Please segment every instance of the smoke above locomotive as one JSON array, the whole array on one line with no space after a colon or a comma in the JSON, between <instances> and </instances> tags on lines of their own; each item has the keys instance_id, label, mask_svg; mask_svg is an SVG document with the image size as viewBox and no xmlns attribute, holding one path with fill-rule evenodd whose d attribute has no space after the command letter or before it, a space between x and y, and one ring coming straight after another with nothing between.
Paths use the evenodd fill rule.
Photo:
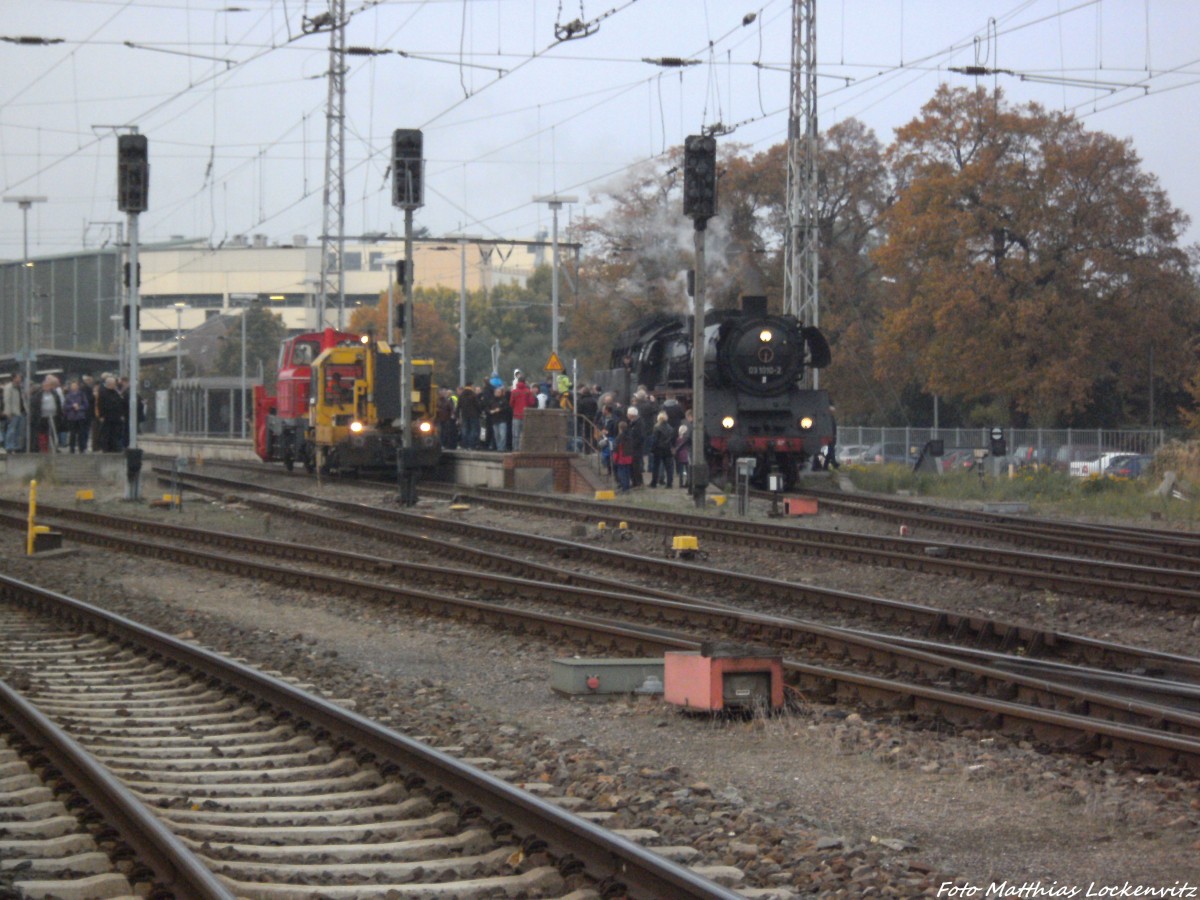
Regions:
<instances>
[{"instance_id":1,"label":"smoke above locomotive","mask_svg":"<svg viewBox=\"0 0 1200 900\"><path fill-rule=\"evenodd\" d=\"M793 485L799 473L832 439L833 425L827 392L804 387L806 372L827 366L831 360L830 347L818 328L804 325L794 316L768 313L766 296L744 296L741 309L715 309L705 313L704 344L705 437L711 466L729 472L734 459L755 456L755 480L763 484L771 472L783 473L786 486ZM693 368L691 315L666 313L644 318L619 335L612 352L609 370L598 373L597 381L621 403L627 403L640 386L661 400L672 396L691 406Z\"/></svg>"}]
</instances>

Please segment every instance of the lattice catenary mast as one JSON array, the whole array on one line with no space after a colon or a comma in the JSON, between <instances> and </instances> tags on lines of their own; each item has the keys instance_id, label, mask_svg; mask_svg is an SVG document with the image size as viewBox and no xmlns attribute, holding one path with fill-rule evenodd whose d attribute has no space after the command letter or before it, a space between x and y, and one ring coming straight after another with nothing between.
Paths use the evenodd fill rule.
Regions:
<instances>
[{"instance_id":1,"label":"lattice catenary mast","mask_svg":"<svg viewBox=\"0 0 1200 900\"><path fill-rule=\"evenodd\" d=\"M345 281L343 262L345 238L345 86L346 24L344 0L330 0L328 18L330 34L328 85L326 116L326 148L321 245L321 267L317 319L318 330L324 328L330 293L335 293L338 305L337 328L343 329ZM320 16L308 23L316 30L326 26L325 16ZM331 253L331 246L336 242L336 253Z\"/></svg>"},{"instance_id":2,"label":"lattice catenary mast","mask_svg":"<svg viewBox=\"0 0 1200 900\"><path fill-rule=\"evenodd\" d=\"M819 326L818 279L818 173L817 162L818 130L817 117L815 0L793 0L793 33L787 179L788 240L785 246L785 297L784 312L797 316L806 325ZM818 388L818 371L812 368L812 388Z\"/></svg>"}]
</instances>

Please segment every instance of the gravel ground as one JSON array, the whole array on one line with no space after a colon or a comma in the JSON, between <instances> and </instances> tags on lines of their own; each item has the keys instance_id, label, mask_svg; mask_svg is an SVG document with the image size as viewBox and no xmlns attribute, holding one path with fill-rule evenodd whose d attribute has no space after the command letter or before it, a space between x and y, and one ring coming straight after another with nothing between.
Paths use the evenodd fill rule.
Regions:
<instances>
[{"instance_id":1,"label":"gravel ground","mask_svg":"<svg viewBox=\"0 0 1200 900\"><path fill-rule=\"evenodd\" d=\"M312 682L332 696L352 698L360 710L434 743L497 759L518 780L548 783L587 799L591 808L615 811L619 827L655 827L667 843L696 845L707 863L738 866L751 886L830 896L935 896L945 881L987 890L992 883L1098 891L1124 886L1200 885L1200 786L1194 778L1127 770L1113 764L1045 753L990 733L947 730L884 713L807 704L771 719L714 720L681 714L653 700L570 701L548 690L549 662L570 650L440 620L401 617L349 601L294 594L228 577L76 547L60 557L26 560L20 538L12 531L0 548L2 571L87 599L252 662ZM922 575L763 552L710 548L710 564L1005 618L1189 654L1200 626L1195 618ZM101 496L99 509L307 542L315 536L238 507L194 500L182 514L132 506ZM477 523L566 535L569 524L512 517L478 507L461 514ZM862 531L883 530L860 520L821 514L806 526ZM682 492L645 491L634 502L685 507ZM620 549L660 554L661 538L637 538ZM42 503L69 503L73 490L42 486ZM364 548L345 534L322 538L336 546ZM453 515L444 504L423 503L430 515Z\"/></svg>"}]
</instances>

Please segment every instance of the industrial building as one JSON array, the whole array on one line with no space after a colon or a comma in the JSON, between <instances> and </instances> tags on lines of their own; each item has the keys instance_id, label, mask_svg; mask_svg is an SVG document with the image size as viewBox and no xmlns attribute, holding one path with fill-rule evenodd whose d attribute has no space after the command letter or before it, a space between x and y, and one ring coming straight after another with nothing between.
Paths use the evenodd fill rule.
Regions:
<instances>
[{"instance_id":1,"label":"industrial building","mask_svg":"<svg viewBox=\"0 0 1200 900\"><path fill-rule=\"evenodd\" d=\"M298 235L288 244L269 244L264 235L238 236L215 247L202 240L179 239L139 246L141 354L174 353L179 337L219 315L237 315L250 304L262 303L280 314L290 334L315 329L321 288L321 244ZM59 353L95 353L115 358L121 350L125 247L110 245L68 254L32 258L28 268L15 260L0 265L0 371L14 371L31 341L38 360ZM500 243L463 238L421 239L414 244L415 287L443 286L470 292L511 283L523 284L550 253L537 242ZM374 235L344 242L344 294L338 292L338 278L329 279L325 324L348 323L353 307L374 303L395 279L396 263L405 254L402 237ZM32 279L29 289L31 314L26 314L25 274Z\"/></svg>"}]
</instances>

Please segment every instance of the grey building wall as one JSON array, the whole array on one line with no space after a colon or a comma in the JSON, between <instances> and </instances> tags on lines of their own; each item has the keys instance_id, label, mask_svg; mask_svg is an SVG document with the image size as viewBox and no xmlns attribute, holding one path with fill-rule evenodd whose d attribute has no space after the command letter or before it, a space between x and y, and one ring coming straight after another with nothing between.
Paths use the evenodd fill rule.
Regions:
<instances>
[{"instance_id":1,"label":"grey building wall","mask_svg":"<svg viewBox=\"0 0 1200 900\"><path fill-rule=\"evenodd\" d=\"M37 258L30 271L33 314L36 320L34 341L38 347L93 352L110 351L116 347L117 331L110 317L120 312L120 267L118 250L114 248L53 257ZM26 341L24 280L25 267L19 261L0 262L0 355L22 352Z\"/></svg>"}]
</instances>

